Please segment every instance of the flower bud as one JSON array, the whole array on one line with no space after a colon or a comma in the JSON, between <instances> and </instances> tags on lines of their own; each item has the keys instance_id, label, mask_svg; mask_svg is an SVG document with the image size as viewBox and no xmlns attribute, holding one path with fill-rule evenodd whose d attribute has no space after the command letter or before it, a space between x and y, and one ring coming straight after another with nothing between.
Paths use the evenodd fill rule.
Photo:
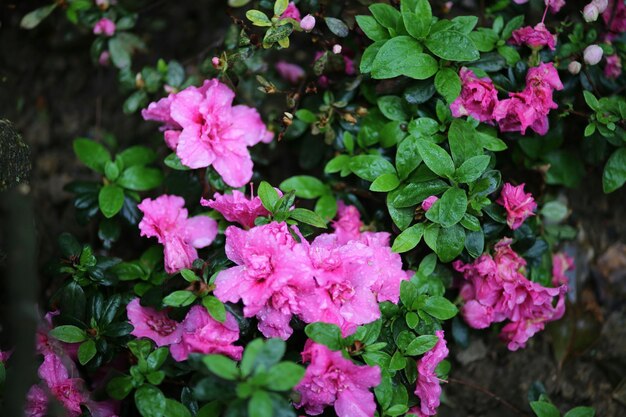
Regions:
<instances>
[{"instance_id":1,"label":"flower bud","mask_svg":"<svg viewBox=\"0 0 626 417\"><path fill-rule=\"evenodd\" d=\"M214 68L217 69L220 67L220 59L218 57L214 56L213 58L212 56L211 62Z\"/></svg>"},{"instance_id":2,"label":"flower bud","mask_svg":"<svg viewBox=\"0 0 626 417\"><path fill-rule=\"evenodd\" d=\"M598 11L600 14L604 12L607 9L608 5L608 0L592 0L592 2L591 3L595 5L598 10Z\"/></svg>"},{"instance_id":3,"label":"flower bud","mask_svg":"<svg viewBox=\"0 0 626 417\"><path fill-rule=\"evenodd\" d=\"M601 61L603 54L603 49L599 46L594 44L587 47L584 51L583 55L585 63L589 65L595 65Z\"/></svg>"},{"instance_id":4,"label":"flower bud","mask_svg":"<svg viewBox=\"0 0 626 417\"><path fill-rule=\"evenodd\" d=\"M593 22L597 20L599 15L599 11L596 5L592 2L592 3L587 4L584 8L582 13L583 17L586 22Z\"/></svg>"},{"instance_id":5,"label":"flower bud","mask_svg":"<svg viewBox=\"0 0 626 417\"><path fill-rule=\"evenodd\" d=\"M576 61L571 61L567 67L569 72L574 75L578 74L580 71L582 66L580 62Z\"/></svg>"},{"instance_id":6,"label":"flower bud","mask_svg":"<svg viewBox=\"0 0 626 417\"><path fill-rule=\"evenodd\" d=\"M312 31L315 26L316 22L314 17L312 15L308 14L301 20L300 25L303 30L307 32Z\"/></svg>"},{"instance_id":7,"label":"flower bud","mask_svg":"<svg viewBox=\"0 0 626 417\"><path fill-rule=\"evenodd\" d=\"M333 53L336 54L340 54L342 51L342 46L338 44L335 44L332 49Z\"/></svg>"}]
</instances>

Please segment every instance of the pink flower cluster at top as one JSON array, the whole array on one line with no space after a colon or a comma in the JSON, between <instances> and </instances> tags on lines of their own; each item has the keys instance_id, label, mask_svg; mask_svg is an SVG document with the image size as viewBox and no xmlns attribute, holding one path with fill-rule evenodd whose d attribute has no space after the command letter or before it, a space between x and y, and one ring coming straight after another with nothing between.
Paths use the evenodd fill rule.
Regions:
<instances>
[{"instance_id":1,"label":"pink flower cluster at top","mask_svg":"<svg viewBox=\"0 0 626 417\"><path fill-rule=\"evenodd\" d=\"M621 58L617 54L606 56L606 65L604 69L604 74L607 78L614 79L618 78L622 72L622 65Z\"/></svg>"},{"instance_id":2,"label":"pink flower cluster at top","mask_svg":"<svg viewBox=\"0 0 626 417\"><path fill-rule=\"evenodd\" d=\"M151 104L141 112L144 119L162 122L166 144L175 152L183 164L193 169L213 166L229 186L240 187L249 182L252 176L253 163L247 148L261 142L270 143L274 135L267 130L258 112L253 108L243 105L232 106L232 102L235 95L229 87L217 80L205 80L201 87L189 87Z\"/></svg>"},{"instance_id":3,"label":"pink flower cluster at top","mask_svg":"<svg viewBox=\"0 0 626 417\"><path fill-rule=\"evenodd\" d=\"M531 194L523 192L525 184L521 184L518 186L514 186L509 183L505 183L501 191L501 193L497 203L501 205L506 209L507 215L507 225L513 230L519 228L528 217L533 216L537 206Z\"/></svg>"},{"instance_id":4,"label":"pink flower cluster at top","mask_svg":"<svg viewBox=\"0 0 626 417\"><path fill-rule=\"evenodd\" d=\"M193 262L197 257L197 248L202 248L211 244L217 234L217 222L206 216L199 216L188 218L188 213L184 206L185 202L182 197L170 195L163 195L153 200L148 198L143 200L137 207L143 212L144 216L139 225L141 236L156 237L164 247L164 254L165 270L172 275L182 269L191 267Z\"/></svg>"},{"instance_id":5,"label":"pink flower cluster at top","mask_svg":"<svg viewBox=\"0 0 626 417\"><path fill-rule=\"evenodd\" d=\"M527 262L510 248L511 240L505 238L494 246L494 256L484 254L471 264L455 261L452 266L463 275L466 281L462 284L460 294L465 302L461 312L466 322L473 328L482 329L495 322L509 321L502 329L500 337L508 343L508 348L513 351L524 347L529 338L543 329L546 323L561 318L565 310L565 294L568 288L564 284L555 288L545 287L529 280L523 274ZM555 297L559 297L555 305Z\"/></svg>"},{"instance_id":6,"label":"pink flower cluster at top","mask_svg":"<svg viewBox=\"0 0 626 417\"><path fill-rule=\"evenodd\" d=\"M558 13L560 10L565 4L565 0L544 0L544 3L547 8L554 14ZM517 4L523 4L528 2L530 0L512 0Z\"/></svg>"},{"instance_id":7,"label":"pink flower cluster at top","mask_svg":"<svg viewBox=\"0 0 626 417\"><path fill-rule=\"evenodd\" d=\"M334 405L335 413L340 417L372 417L376 410L373 394L368 389L377 386L380 382L381 377L380 368L373 366L359 366L342 356L341 352L330 350L325 346L307 340L302 356L303 362L309 362L303 379L295 388L301 395L300 403L294 405L298 408L304 407L307 414L312 415L321 414L326 406Z\"/></svg>"},{"instance_id":8,"label":"pink flower cluster at top","mask_svg":"<svg viewBox=\"0 0 626 417\"><path fill-rule=\"evenodd\" d=\"M609 0L608 6L602 14L602 18L607 26L610 25L609 28L610 31L616 33L621 33L626 32L626 3L622 0ZM613 5L615 1L618 1L617 5Z\"/></svg>"},{"instance_id":9,"label":"pink flower cluster at top","mask_svg":"<svg viewBox=\"0 0 626 417\"><path fill-rule=\"evenodd\" d=\"M510 42L515 45L526 45L534 49L539 49L544 46L546 46L551 50L555 50L556 40L556 35L554 35L548 31L543 23L538 23L534 28L529 26L524 27L513 31Z\"/></svg>"},{"instance_id":10,"label":"pink flower cluster at top","mask_svg":"<svg viewBox=\"0 0 626 417\"><path fill-rule=\"evenodd\" d=\"M248 200L243 193L237 190L233 190L231 194L223 194L215 193L212 200L201 199L201 205L209 207L221 213L227 221L238 223L245 228L248 229L254 226L255 219L260 216L267 216L269 213L263 206L259 197L254 197Z\"/></svg>"},{"instance_id":11,"label":"pink flower cluster at top","mask_svg":"<svg viewBox=\"0 0 626 417\"><path fill-rule=\"evenodd\" d=\"M541 63L540 65L529 69L526 78L526 86L523 91L509 94L510 99L498 100L497 91L490 78L477 78L473 72L465 68L461 69L462 90L460 95L451 105L451 110L454 117L459 117L468 115L482 122L496 122L502 132L517 131L524 134L529 127L540 135L546 135L549 126L548 115L551 109L555 109L559 106L552 99L553 91L564 89L558 74L552 63Z\"/></svg>"},{"instance_id":12,"label":"pink flower cluster at top","mask_svg":"<svg viewBox=\"0 0 626 417\"><path fill-rule=\"evenodd\" d=\"M361 223L358 212L354 207L340 205L339 219L334 223L335 233L319 235L311 244L300 235L297 243L292 234L300 234L294 226L291 230L285 223L272 223L245 230L232 226L226 229L226 256L238 265L218 273L215 283L215 295L223 302L237 302L242 299L245 317L256 316L259 321L259 329L265 336L286 339L292 334L290 320L294 314L307 323L318 322L332 323L340 327L344 335L351 334L360 325L374 321L380 317L378 302L385 301L398 302L400 282L409 278L408 273L403 270L400 256L390 251L388 233L360 232Z\"/></svg>"},{"instance_id":13,"label":"pink flower cluster at top","mask_svg":"<svg viewBox=\"0 0 626 417\"><path fill-rule=\"evenodd\" d=\"M420 407L415 407L409 411L409 414L414 414L420 417L432 416L436 414L436 411L440 404L441 389L440 382L436 375L435 370L439 363L447 357L449 352L446 343L443 330L440 330L435 332L439 340L432 350L428 351L417 363L418 375L415 393L420 399Z\"/></svg>"},{"instance_id":14,"label":"pink flower cluster at top","mask_svg":"<svg viewBox=\"0 0 626 417\"><path fill-rule=\"evenodd\" d=\"M237 360L241 359L243 348L232 344L239 339L239 328L234 316L227 312L225 323L221 323L212 318L204 307L196 305L191 308L184 320L180 323L170 319L164 311L157 311L149 307L140 306L139 299L134 299L127 306L128 319L135 329L130 333L138 338L145 337L151 339L159 346L169 346L172 357L177 361L182 361L187 359L190 353L215 354L222 354Z\"/></svg>"},{"instance_id":15,"label":"pink flower cluster at top","mask_svg":"<svg viewBox=\"0 0 626 417\"><path fill-rule=\"evenodd\" d=\"M111 20L107 18L102 18L94 25L93 29L93 33L97 35L104 35L110 37L114 35L116 30L116 24Z\"/></svg>"}]
</instances>

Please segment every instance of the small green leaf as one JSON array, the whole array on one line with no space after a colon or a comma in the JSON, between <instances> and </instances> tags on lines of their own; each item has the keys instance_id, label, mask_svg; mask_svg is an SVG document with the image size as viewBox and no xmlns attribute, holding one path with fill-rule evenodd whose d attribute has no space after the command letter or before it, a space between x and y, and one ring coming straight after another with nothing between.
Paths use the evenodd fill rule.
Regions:
<instances>
[{"instance_id":1,"label":"small green leaf","mask_svg":"<svg viewBox=\"0 0 626 417\"><path fill-rule=\"evenodd\" d=\"M434 317L441 320L448 320L455 316L458 312L457 307L447 299L441 296L433 296L428 298L427 297L423 310Z\"/></svg>"},{"instance_id":2,"label":"small green leaf","mask_svg":"<svg viewBox=\"0 0 626 417\"><path fill-rule=\"evenodd\" d=\"M100 173L104 173L105 163L111 161L111 154L104 146L92 140L83 138L78 139L74 140L73 145L74 152L80 161L90 168Z\"/></svg>"},{"instance_id":3,"label":"small green leaf","mask_svg":"<svg viewBox=\"0 0 626 417\"><path fill-rule=\"evenodd\" d=\"M186 290L179 290L173 292L167 296L163 300L163 304L168 306L177 307L182 307L187 306L194 302L197 297L193 292Z\"/></svg>"},{"instance_id":4,"label":"small green leaf","mask_svg":"<svg viewBox=\"0 0 626 417\"><path fill-rule=\"evenodd\" d=\"M381 47L372 64L372 77L376 79L384 79L393 78L402 75L419 80L426 79L434 75L438 69L438 65L436 60L428 54L421 53L422 49L421 45L413 38L406 36L397 36L388 41Z\"/></svg>"},{"instance_id":5,"label":"small green leaf","mask_svg":"<svg viewBox=\"0 0 626 417\"><path fill-rule=\"evenodd\" d=\"M431 33L425 41L425 46L435 55L443 59L454 61L474 61L479 59L480 55L470 38L463 33L451 30L448 30Z\"/></svg>"},{"instance_id":6,"label":"small green leaf","mask_svg":"<svg viewBox=\"0 0 626 417\"><path fill-rule=\"evenodd\" d=\"M192 417L192 415L188 408L179 402L171 399L166 399L166 407L164 417Z\"/></svg>"},{"instance_id":7,"label":"small green leaf","mask_svg":"<svg viewBox=\"0 0 626 417\"><path fill-rule=\"evenodd\" d=\"M432 11L428 0L418 0L414 2L405 1L401 1L401 8L402 18L407 31L410 35L418 39L424 39L428 34L430 30L432 22Z\"/></svg>"},{"instance_id":8,"label":"small green leaf","mask_svg":"<svg viewBox=\"0 0 626 417\"><path fill-rule=\"evenodd\" d=\"M98 203L101 211L106 218L110 218L114 216L122 209L124 201L124 191L118 185L110 184L101 188L98 195Z\"/></svg>"},{"instance_id":9,"label":"small green leaf","mask_svg":"<svg viewBox=\"0 0 626 417\"><path fill-rule=\"evenodd\" d=\"M626 181L626 147L623 147L616 150L609 158L605 166L602 179L603 185L603 189L605 193L610 193L622 187Z\"/></svg>"},{"instance_id":10,"label":"small green leaf","mask_svg":"<svg viewBox=\"0 0 626 417\"><path fill-rule=\"evenodd\" d=\"M116 67L122 69L130 66L131 62L131 53L130 55L131 48L122 38L118 36L113 36L108 41L108 49L110 53L111 60Z\"/></svg>"},{"instance_id":11,"label":"small green leaf","mask_svg":"<svg viewBox=\"0 0 626 417\"><path fill-rule=\"evenodd\" d=\"M350 168L354 174L368 181L374 182L379 176L385 174L395 174L395 169L391 163L380 155L359 155L351 158L350 163Z\"/></svg>"},{"instance_id":12,"label":"small green leaf","mask_svg":"<svg viewBox=\"0 0 626 417\"><path fill-rule=\"evenodd\" d=\"M272 25L270 20L265 13L253 9L246 12L246 16L255 26L264 27L268 27Z\"/></svg>"},{"instance_id":13,"label":"small green leaf","mask_svg":"<svg viewBox=\"0 0 626 417\"><path fill-rule=\"evenodd\" d=\"M449 154L441 147L431 142L421 139L416 142L416 146L421 157L425 164L436 174L442 177L447 177L452 175L455 169L454 164Z\"/></svg>"},{"instance_id":14,"label":"small green leaf","mask_svg":"<svg viewBox=\"0 0 626 417\"><path fill-rule=\"evenodd\" d=\"M449 68L443 68L437 72L434 82L436 90L439 94L441 94L448 103L452 103L459 95L461 91L461 82L459 77L455 71Z\"/></svg>"},{"instance_id":15,"label":"small green leaf","mask_svg":"<svg viewBox=\"0 0 626 417\"><path fill-rule=\"evenodd\" d=\"M107 394L112 398L117 400L121 400L125 398L132 390L134 388L132 384L132 377L126 375L126 376L115 377L110 380L107 385L106 390Z\"/></svg>"},{"instance_id":16,"label":"small green leaf","mask_svg":"<svg viewBox=\"0 0 626 417\"><path fill-rule=\"evenodd\" d=\"M296 196L300 198L313 199L329 193L329 187L317 178L312 176L302 175L289 178L281 183L279 188L285 192L294 191Z\"/></svg>"},{"instance_id":17,"label":"small green leaf","mask_svg":"<svg viewBox=\"0 0 626 417\"><path fill-rule=\"evenodd\" d=\"M157 187L163 182L163 173L159 170L155 168L149 168L141 166L133 166L125 170L124 170L117 181L117 184L127 189L135 191L146 191Z\"/></svg>"},{"instance_id":18,"label":"small green leaf","mask_svg":"<svg viewBox=\"0 0 626 417\"><path fill-rule=\"evenodd\" d=\"M224 304L214 296L209 295L202 298L202 304L213 318L219 322L224 323L226 319L226 310Z\"/></svg>"},{"instance_id":19,"label":"small green leaf","mask_svg":"<svg viewBox=\"0 0 626 417\"><path fill-rule=\"evenodd\" d=\"M238 378L239 374L236 362L224 356L220 355L208 355L203 358L203 362L211 372L220 377L227 380L234 380Z\"/></svg>"},{"instance_id":20,"label":"small green leaf","mask_svg":"<svg viewBox=\"0 0 626 417\"><path fill-rule=\"evenodd\" d=\"M94 340L87 340L80 345L77 354L80 365L84 365L90 361L97 353L96 349L96 345Z\"/></svg>"},{"instance_id":21,"label":"small green leaf","mask_svg":"<svg viewBox=\"0 0 626 417\"><path fill-rule=\"evenodd\" d=\"M317 322L309 324L305 327L305 334L311 339L316 342L324 345L333 350L339 350L342 346L342 342L341 331L336 325L327 323Z\"/></svg>"},{"instance_id":22,"label":"small green leaf","mask_svg":"<svg viewBox=\"0 0 626 417\"><path fill-rule=\"evenodd\" d=\"M387 173L389 174L384 174L378 177L370 186L370 190L376 192L388 192L398 187L400 181L396 174Z\"/></svg>"},{"instance_id":23,"label":"small green leaf","mask_svg":"<svg viewBox=\"0 0 626 417\"><path fill-rule=\"evenodd\" d=\"M164 415L166 407L166 399L160 389L151 385L144 384L135 391L135 402L137 409L143 417L170 417Z\"/></svg>"},{"instance_id":24,"label":"small green leaf","mask_svg":"<svg viewBox=\"0 0 626 417\"><path fill-rule=\"evenodd\" d=\"M487 168L491 160L490 156L486 155L479 155L477 156L471 157L463 162L459 168L455 171L454 177L457 182L464 183L469 183L474 181L480 177Z\"/></svg>"},{"instance_id":25,"label":"small green leaf","mask_svg":"<svg viewBox=\"0 0 626 417\"><path fill-rule=\"evenodd\" d=\"M558 409L552 404L548 402L542 401L534 401L529 403L534 413L539 417L560 417L560 413Z\"/></svg>"},{"instance_id":26,"label":"small green leaf","mask_svg":"<svg viewBox=\"0 0 626 417\"><path fill-rule=\"evenodd\" d=\"M81 342L87 339L86 333L84 330L72 325L63 325L54 328L50 330L49 334L56 339L68 343L74 343Z\"/></svg>"},{"instance_id":27,"label":"small green leaf","mask_svg":"<svg viewBox=\"0 0 626 417\"><path fill-rule=\"evenodd\" d=\"M327 26L332 33L341 38L348 36L349 30L346 24L342 20L332 17L325 17L324 20Z\"/></svg>"},{"instance_id":28,"label":"small green leaf","mask_svg":"<svg viewBox=\"0 0 626 417\"><path fill-rule=\"evenodd\" d=\"M169 154L164 160L164 164L170 168L175 170L184 171L190 170L190 168L182 164L179 157L174 153Z\"/></svg>"},{"instance_id":29,"label":"small green leaf","mask_svg":"<svg viewBox=\"0 0 626 417\"><path fill-rule=\"evenodd\" d=\"M32 11L27 14L22 18L20 23L20 27L24 29L32 29L39 25L44 19L50 15L59 4L55 2L55 3L45 6L39 8Z\"/></svg>"},{"instance_id":30,"label":"small green leaf","mask_svg":"<svg viewBox=\"0 0 626 417\"><path fill-rule=\"evenodd\" d=\"M410 227L405 230L399 235L395 239L392 247L392 251L398 253L403 253L408 251L416 247L419 243L422 237L424 230L424 223L419 223Z\"/></svg>"},{"instance_id":31,"label":"small green leaf","mask_svg":"<svg viewBox=\"0 0 626 417\"><path fill-rule=\"evenodd\" d=\"M595 415L595 410L590 407L586 407L581 406L573 408L566 413L563 417L594 417Z\"/></svg>"},{"instance_id":32,"label":"small green leaf","mask_svg":"<svg viewBox=\"0 0 626 417\"><path fill-rule=\"evenodd\" d=\"M326 228L326 221L319 215L315 212L307 209L299 208L295 208L289 212L289 217L302 223L308 224L320 228Z\"/></svg>"},{"instance_id":33,"label":"small green leaf","mask_svg":"<svg viewBox=\"0 0 626 417\"><path fill-rule=\"evenodd\" d=\"M151 149L144 146L133 146L126 149L116 156L121 159L125 168L138 165L146 165L151 163L155 161L156 157L156 153Z\"/></svg>"},{"instance_id":34,"label":"small green leaf","mask_svg":"<svg viewBox=\"0 0 626 417\"><path fill-rule=\"evenodd\" d=\"M462 251L464 247L466 236L464 228L457 224L453 226L439 229L439 230L436 236L436 244L434 249L442 262L450 262L456 258Z\"/></svg>"},{"instance_id":35,"label":"small green leaf","mask_svg":"<svg viewBox=\"0 0 626 417\"><path fill-rule=\"evenodd\" d=\"M192 282L199 281L200 279L196 274L195 272L189 269L182 269L180 272L181 276L188 282Z\"/></svg>"},{"instance_id":36,"label":"small green leaf","mask_svg":"<svg viewBox=\"0 0 626 417\"><path fill-rule=\"evenodd\" d=\"M272 212L276 203L279 199L279 196L277 192L268 182L262 181L259 186L258 191L258 195L263 205L268 211Z\"/></svg>"},{"instance_id":37,"label":"small green leaf","mask_svg":"<svg viewBox=\"0 0 626 417\"><path fill-rule=\"evenodd\" d=\"M272 401L270 397L267 392L263 391L256 391L252 396L248 404L248 417L273 417L273 406Z\"/></svg>"},{"instance_id":38,"label":"small green leaf","mask_svg":"<svg viewBox=\"0 0 626 417\"><path fill-rule=\"evenodd\" d=\"M292 362L280 362L269 369L266 385L269 389L276 391L286 391L291 389L298 384L304 375L305 370L303 367Z\"/></svg>"},{"instance_id":39,"label":"small green leaf","mask_svg":"<svg viewBox=\"0 0 626 417\"><path fill-rule=\"evenodd\" d=\"M374 41L383 41L389 39L389 32L381 25L371 16L356 15L356 20L358 25L368 38Z\"/></svg>"},{"instance_id":40,"label":"small green leaf","mask_svg":"<svg viewBox=\"0 0 626 417\"><path fill-rule=\"evenodd\" d=\"M431 335L423 335L416 338L407 346L405 350L405 354L411 356L416 356L421 355L432 349L436 344L439 340L437 336Z\"/></svg>"},{"instance_id":41,"label":"small green leaf","mask_svg":"<svg viewBox=\"0 0 626 417\"><path fill-rule=\"evenodd\" d=\"M522 15L518 15L509 20L505 26L502 32L501 39L506 41L507 40L511 37L513 31L519 28L523 25L524 20L524 16Z\"/></svg>"},{"instance_id":42,"label":"small green leaf","mask_svg":"<svg viewBox=\"0 0 626 417\"><path fill-rule=\"evenodd\" d=\"M275 0L274 7L274 13L276 16L280 16L284 13L287 8L289 4L289 0Z\"/></svg>"}]
</instances>

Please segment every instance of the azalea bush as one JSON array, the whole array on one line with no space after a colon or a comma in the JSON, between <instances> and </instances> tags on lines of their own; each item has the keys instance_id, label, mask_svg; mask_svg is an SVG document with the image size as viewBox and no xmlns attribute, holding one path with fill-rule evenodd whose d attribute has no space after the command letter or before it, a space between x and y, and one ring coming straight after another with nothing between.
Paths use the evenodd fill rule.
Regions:
<instances>
[{"instance_id":1,"label":"azalea bush","mask_svg":"<svg viewBox=\"0 0 626 417\"><path fill-rule=\"evenodd\" d=\"M25 398L25 415L182 417L334 415L352 417L436 415L451 367L450 346L462 343L470 329L492 329L513 356L565 313L575 262L560 246L577 236L566 205L558 196L559 187L577 187L585 175L610 194L626 182L626 103L621 61L626 57L626 5L620 0L594 0L587 5L561 0L484 2L470 10L455 3L423 0L328 2L313 0L229 0L222 37L196 65L164 57L148 65L149 29L141 25L141 1L69 0L36 9L22 18L22 28L33 30L41 21L68 19L77 35L89 40L92 64L116 75L110 88L123 96L123 111L152 132L147 138L80 137L71 145L86 174L69 183L78 224L95 231L87 241L66 233L58 237L58 255L46 268L57 283L48 305L41 305L42 317L36 336L38 377ZM529 405L538 417L559 416L559 407L543 393ZM11 372L11 346L4 346L0 377ZM578 406L564 416L594 416L593 408Z\"/></svg>"}]
</instances>

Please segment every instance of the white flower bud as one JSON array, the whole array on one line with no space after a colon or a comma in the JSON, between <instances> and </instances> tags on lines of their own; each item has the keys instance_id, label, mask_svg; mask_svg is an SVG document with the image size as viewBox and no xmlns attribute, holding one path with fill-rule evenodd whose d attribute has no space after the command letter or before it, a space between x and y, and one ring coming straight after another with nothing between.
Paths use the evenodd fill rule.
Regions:
<instances>
[{"instance_id":1,"label":"white flower bud","mask_svg":"<svg viewBox=\"0 0 626 417\"><path fill-rule=\"evenodd\" d=\"M568 70L571 74L575 75L579 73L580 71L582 66L580 62L576 61L571 61L568 66Z\"/></svg>"},{"instance_id":2,"label":"white flower bud","mask_svg":"<svg viewBox=\"0 0 626 417\"><path fill-rule=\"evenodd\" d=\"M594 44L587 47L584 51L583 55L585 63L589 65L595 65L599 63L602 58L603 54L603 49L599 46Z\"/></svg>"}]
</instances>

